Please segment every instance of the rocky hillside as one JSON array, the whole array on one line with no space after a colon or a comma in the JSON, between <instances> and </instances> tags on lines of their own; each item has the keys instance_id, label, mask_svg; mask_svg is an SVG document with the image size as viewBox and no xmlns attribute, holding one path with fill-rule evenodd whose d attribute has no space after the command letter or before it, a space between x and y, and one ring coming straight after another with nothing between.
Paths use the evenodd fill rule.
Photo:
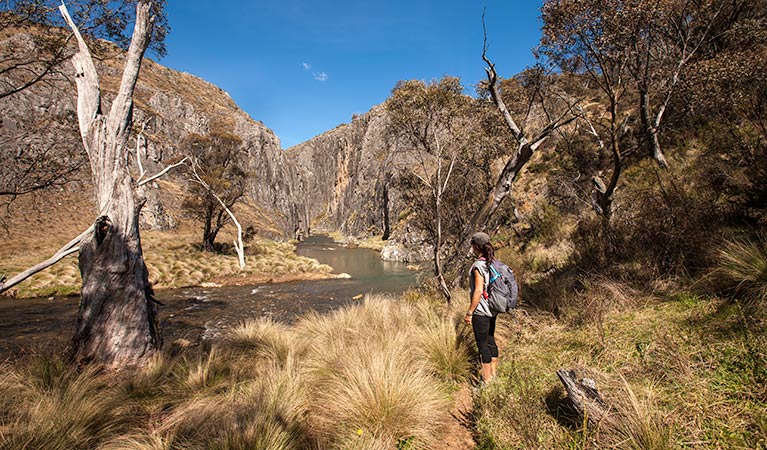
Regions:
<instances>
[{"instance_id":1,"label":"rocky hillside","mask_svg":"<svg viewBox=\"0 0 767 450\"><path fill-rule=\"evenodd\" d=\"M379 105L367 113L354 117L351 123L341 125L336 128L288 150L287 157L297 176L295 212L291 216L300 220L296 225L303 232L314 230L329 231L339 230L346 235L357 237L381 236L388 242L383 252L384 259L408 261L428 259L428 251L424 246L422 237L410 231L406 223L399 220L406 208L402 201L402 193L396 181L409 162L407 154L398 142L387 135L387 119L385 109Z\"/></svg>"},{"instance_id":2,"label":"rocky hillside","mask_svg":"<svg viewBox=\"0 0 767 450\"><path fill-rule=\"evenodd\" d=\"M390 211L398 206L392 203L388 193L392 168L386 166L391 157L385 133L385 116L379 106L364 115L354 117L350 124L345 124L288 150L288 159L295 168L298 176L298 186L302 199L312 199L301 203L298 216L304 231L308 229L339 230L349 234L382 233L390 226Z\"/></svg>"},{"instance_id":3,"label":"rocky hillside","mask_svg":"<svg viewBox=\"0 0 767 450\"><path fill-rule=\"evenodd\" d=\"M175 71L147 59L143 65L135 96L134 137L142 129L147 142L143 164L147 174L155 173L184 156L183 142L192 135L230 134L241 138L239 165L249 176L245 205L240 206L244 226L252 226L258 234L268 237L292 237L314 231L338 231L354 237L382 236L386 239L393 236L413 247L420 243L420 239L397 227L397 219L404 211L394 179L406 162L385 134L386 118L383 108L379 106L345 124L286 151L281 151L278 137L262 123L251 118L221 89L195 76ZM6 188L17 182L20 170L40 170L42 161L55 160L60 165L70 165L76 170L67 176L69 183L38 195L38 200L57 207L46 207L46 221L70 218L73 212L92 210L89 166L80 141L76 118L77 90L69 76L72 68L66 60L41 83L0 100L0 137L4 146L5 163L0 178ZM183 217L179 207L186 178L182 170L176 170L148 189L148 202L143 211L143 226L156 229L173 228ZM105 44L96 56L106 109L116 93L122 70L120 51ZM21 58L39 51L34 28L2 32L0 36L0 52L4 58ZM22 199L7 220L15 230L18 223L30 219L29 206ZM11 155L22 153L34 156L23 169ZM389 250L392 259L419 259L417 255ZM76 215L86 224L93 219L94 212ZM133 165L137 177L139 166ZM64 202L58 197L68 195Z\"/></svg>"},{"instance_id":4,"label":"rocky hillside","mask_svg":"<svg viewBox=\"0 0 767 450\"><path fill-rule=\"evenodd\" d=\"M195 76L169 69L147 59L143 65L135 96L134 126L137 132L144 125L147 142L144 166L148 174L155 173L184 154L182 144L191 134L206 135L213 133L234 134L242 140L239 163L246 172L258 175L250 178L247 191L257 230L267 235L281 235L291 226L283 212L289 210L290 177L287 173L278 138L262 123L251 118L236 105L225 91ZM81 198L71 203L73 208L79 209L90 203L90 173L79 136L75 112L77 92L73 82L68 77L72 70L69 62L65 61L40 83L13 95L0 99L0 140L3 144L3 167L0 176L4 189L16 185L25 169L46 170L43 160L55 160L57 168L69 163L77 169L66 178L71 182L53 192L38 196L43 201L64 191ZM34 28L7 30L0 36L0 57L22 59L39 51ZM113 47L107 46L108 54L96 54L106 109L116 93L122 70L122 58ZM145 225L154 228L169 228L178 220L178 203L162 205L159 185L155 184L148 194L149 201L144 210ZM185 176L181 173L170 173L167 179L181 185ZM19 166L25 160L18 155L28 155L27 165ZM6 78L1 81L10 85L15 81ZM64 206L63 216L72 215ZM21 214L20 208L13 208L14 213Z\"/></svg>"}]
</instances>

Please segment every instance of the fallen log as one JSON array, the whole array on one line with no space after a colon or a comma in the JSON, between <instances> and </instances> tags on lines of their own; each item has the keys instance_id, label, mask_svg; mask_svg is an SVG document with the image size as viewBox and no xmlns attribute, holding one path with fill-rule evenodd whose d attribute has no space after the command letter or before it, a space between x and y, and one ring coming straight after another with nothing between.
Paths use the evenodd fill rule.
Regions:
<instances>
[{"instance_id":1,"label":"fallen log","mask_svg":"<svg viewBox=\"0 0 767 450\"><path fill-rule=\"evenodd\" d=\"M599 423L605 418L610 408L597 390L596 382L593 379L587 378L578 379L575 370L559 369L556 373L563 384L572 403L580 418Z\"/></svg>"}]
</instances>

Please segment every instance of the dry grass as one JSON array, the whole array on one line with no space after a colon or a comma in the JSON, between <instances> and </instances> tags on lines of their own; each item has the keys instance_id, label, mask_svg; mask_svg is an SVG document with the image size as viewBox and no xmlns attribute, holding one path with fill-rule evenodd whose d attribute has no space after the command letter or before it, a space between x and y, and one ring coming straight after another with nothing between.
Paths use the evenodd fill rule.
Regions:
<instances>
[{"instance_id":1,"label":"dry grass","mask_svg":"<svg viewBox=\"0 0 767 450\"><path fill-rule=\"evenodd\" d=\"M246 248L246 267L240 271L236 254L216 254L199 250L194 230L183 228L172 232L146 231L142 233L142 245L151 283L155 289L173 288L199 285L203 283L231 283L238 284L301 279L313 279L331 276L332 268L309 258L296 255L292 244L263 240L252 241ZM76 257L70 257L20 284L13 294L22 297L78 294L81 283ZM0 267L0 273L15 273L46 258L56 250L55 246L62 243L40 242L37 246L24 252L19 249L9 254ZM222 240L231 238L223 233Z\"/></svg>"},{"instance_id":2,"label":"dry grass","mask_svg":"<svg viewBox=\"0 0 767 450\"><path fill-rule=\"evenodd\" d=\"M388 442L387 448L395 447L398 442L411 438L425 447L434 442L440 428L445 424L448 407L447 397L431 377L408 353L409 340L402 336L390 341L368 342L367 352L360 347L335 361L330 371L321 370L314 372L318 378L318 389L313 417L313 422L318 430L322 430L324 439L340 447L342 443L355 439L360 435L370 435L379 441Z\"/></svg>"},{"instance_id":3,"label":"dry grass","mask_svg":"<svg viewBox=\"0 0 767 450\"><path fill-rule=\"evenodd\" d=\"M59 360L41 357L4 364L0 373L0 448L84 448L160 450L183 449L428 448L440 438L450 410L450 389L467 374L457 372L455 360L434 355L466 355L463 341L447 336L455 321L455 313L411 295L405 300L370 297L365 302L325 316L309 315L292 328L266 320L244 323L209 348L189 347L174 355L160 354L137 372L120 374L70 368ZM429 351L412 352L423 343L428 343Z\"/></svg>"},{"instance_id":4,"label":"dry grass","mask_svg":"<svg viewBox=\"0 0 767 450\"><path fill-rule=\"evenodd\" d=\"M672 436L671 429L654 399L654 389L651 385L646 389L646 393L641 397L637 396L629 383L623 378L623 391L618 398L622 400L616 407L619 411L612 429L608 435L615 440L614 446L621 446L634 450L664 450L672 447Z\"/></svg>"},{"instance_id":5,"label":"dry grass","mask_svg":"<svg viewBox=\"0 0 767 450\"><path fill-rule=\"evenodd\" d=\"M328 278L333 269L314 260L296 255L293 244L257 239L246 243L246 268L240 271L234 249L225 254L202 252L198 244L201 239L201 225L190 220L179 220L177 228L170 231L141 231L142 247L150 278L156 289L171 288L213 283L250 284L270 281ZM0 222L3 244L0 248L0 274L12 276L48 258L69 241L91 225L94 217L80 212L93 210L89 184L85 182L63 190L36 196L21 196L14 204L10 215L4 215ZM19 284L10 294L19 297L62 295L77 295L82 284L75 254ZM158 180L161 189L154 191L177 219L182 216L173 208L180 203L185 193L183 184L167 180ZM239 205L236 213L243 224L253 224L258 230L270 230L269 215L252 204ZM218 236L218 242L231 243L235 239L233 228L225 227Z\"/></svg>"},{"instance_id":6,"label":"dry grass","mask_svg":"<svg viewBox=\"0 0 767 450\"><path fill-rule=\"evenodd\" d=\"M424 324L430 321L424 314L427 307L378 298L367 298L364 304L338 311L330 316L310 316L296 325L297 341L311 343L305 358L307 370L316 387L315 399L316 411L312 416L312 422L325 443L331 443L332 448L357 448L355 446L384 445L378 448L393 448L400 442L411 442L418 447L427 446L433 442L446 420L446 414L449 408L446 390L434 375L450 373L451 369L437 366L441 363L429 358L427 354L412 351L430 330ZM442 342L448 347L439 352L466 351L453 349L460 342L433 338L434 342ZM450 375L441 382L449 384L457 377Z\"/></svg>"},{"instance_id":7,"label":"dry grass","mask_svg":"<svg viewBox=\"0 0 767 450\"><path fill-rule=\"evenodd\" d=\"M654 299L613 281L601 279L591 284L588 290L576 307L589 307L600 312L600 320L559 320L542 313L518 314L517 319L499 321L502 347L502 362L499 381L483 391L475 399L479 448L507 448L652 449L685 448L707 449L730 448L743 449L764 448L764 426L767 415L767 391L763 387L767 376L763 369L765 354L759 343L767 342L764 326L744 329L736 305L679 294L671 299ZM574 418L563 397L561 385L555 373L558 368L576 368L596 380L600 391L613 408L608 420L588 426Z\"/></svg>"},{"instance_id":8,"label":"dry grass","mask_svg":"<svg viewBox=\"0 0 767 450\"><path fill-rule=\"evenodd\" d=\"M128 430L132 419L116 388L104 377L98 375L97 369L92 368L79 372L46 359L38 359L20 370L7 366L2 368L5 375L0 382L0 394L4 408L0 437L0 449L52 449L93 448L108 437Z\"/></svg>"},{"instance_id":9,"label":"dry grass","mask_svg":"<svg viewBox=\"0 0 767 450\"><path fill-rule=\"evenodd\" d=\"M713 275L720 276L723 280L732 290L733 295L742 299L749 309L764 309L767 304L767 234L763 233L754 239L742 238L729 241L718 251L718 268Z\"/></svg>"}]
</instances>

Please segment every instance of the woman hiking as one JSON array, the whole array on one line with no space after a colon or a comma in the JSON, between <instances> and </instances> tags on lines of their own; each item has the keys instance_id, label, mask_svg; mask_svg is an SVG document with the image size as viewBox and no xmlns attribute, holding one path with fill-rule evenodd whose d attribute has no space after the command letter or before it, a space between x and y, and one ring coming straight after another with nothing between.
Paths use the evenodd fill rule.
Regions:
<instances>
[{"instance_id":1,"label":"woman hiking","mask_svg":"<svg viewBox=\"0 0 767 450\"><path fill-rule=\"evenodd\" d=\"M499 351L494 336L497 314L491 310L486 294L489 280L490 266L494 257L494 250L488 235L482 232L476 232L471 239L472 249L478 259L472 265L469 273L470 295L470 304L464 319L465 323L472 325L479 352L481 363L481 376L484 384L489 383L496 375Z\"/></svg>"}]
</instances>

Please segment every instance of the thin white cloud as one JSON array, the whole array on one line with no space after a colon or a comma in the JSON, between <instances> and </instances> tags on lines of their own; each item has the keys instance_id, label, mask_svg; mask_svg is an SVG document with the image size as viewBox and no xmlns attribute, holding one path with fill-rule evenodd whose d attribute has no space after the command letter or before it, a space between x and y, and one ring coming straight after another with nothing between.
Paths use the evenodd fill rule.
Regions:
<instances>
[{"instance_id":1,"label":"thin white cloud","mask_svg":"<svg viewBox=\"0 0 767 450\"><path fill-rule=\"evenodd\" d=\"M303 62L302 65L303 69L311 73L314 80L320 81L323 82L328 80L329 76L326 72L323 71L319 72L314 72L312 69L312 65L306 62Z\"/></svg>"}]
</instances>

